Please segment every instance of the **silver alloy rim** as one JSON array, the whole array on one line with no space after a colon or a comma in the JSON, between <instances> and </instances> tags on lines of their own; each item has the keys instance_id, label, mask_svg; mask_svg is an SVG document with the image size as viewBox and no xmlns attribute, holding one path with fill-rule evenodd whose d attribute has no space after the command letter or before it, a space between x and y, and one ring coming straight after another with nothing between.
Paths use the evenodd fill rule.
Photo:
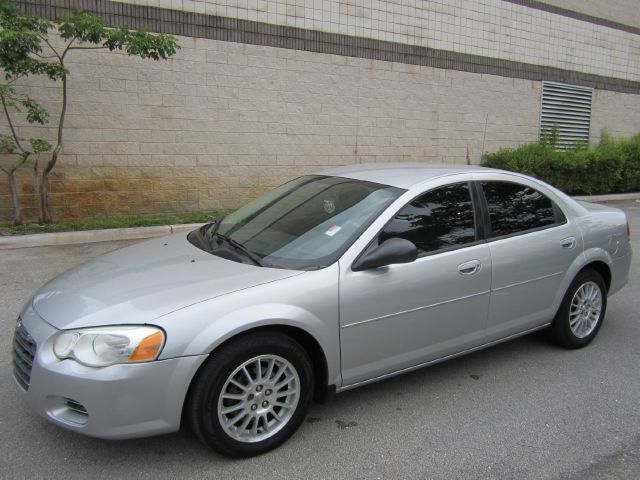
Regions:
<instances>
[{"instance_id":1,"label":"silver alloy rim","mask_svg":"<svg viewBox=\"0 0 640 480\"><path fill-rule=\"evenodd\" d=\"M590 335L596 327L598 323L602 309L602 292L599 286L592 280L581 285L575 293L571 302L569 316L569 320L571 331L576 337L581 339Z\"/></svg>"},{"instance_id":2,"label":"silver alloy rim","mask_svg":"<svg viewBox=\"0 0 640 480\"><path fill-rule=\"evenodd\" d=\"M292 418L300 398L300 383L298 373L292 364L284 358L274 355L261 355L248 360L235 369L225 382L218 400L218 418L225 433L237 441L249 443L262 441L271 437L281 430Z\"/></svg>"}]
</instances>

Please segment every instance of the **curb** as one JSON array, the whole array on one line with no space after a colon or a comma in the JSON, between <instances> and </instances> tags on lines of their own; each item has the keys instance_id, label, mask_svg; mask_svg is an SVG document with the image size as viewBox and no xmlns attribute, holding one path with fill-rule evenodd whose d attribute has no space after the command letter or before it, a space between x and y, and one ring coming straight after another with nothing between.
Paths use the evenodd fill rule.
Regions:
<instances>
[{"instance_id":1,"label":"curb","mask_svg":"<svg viewBox=\"0 0 640 480\"><path fill-rule=\"evenodd\" d=\"M96 230L17 235L0 237L0 250L33 247L78 244L122 240L141 239L165 236L172 234L190 231L202 225L200 222L196 224L189 224L143 227ZM592 202L608 202L613 201L636 200L640 199L640 192L635 193L617 194L582 196L571 197L577 200Z\"/></svg>"},{"instance_id":2,"label":"curb","mask_svg":"<svg viewBox=\"0 0 640 480\"><path fill-rule=\"evenodd\" d=\"M141 239L166 236L172 234L190 231L202 225L198 223L196 224L188 224L110 229L96 230L63 232L8 236L0 237L0 250L32 247L79 244L109 241L124 240Z\"/></svg>"}]
</instances>

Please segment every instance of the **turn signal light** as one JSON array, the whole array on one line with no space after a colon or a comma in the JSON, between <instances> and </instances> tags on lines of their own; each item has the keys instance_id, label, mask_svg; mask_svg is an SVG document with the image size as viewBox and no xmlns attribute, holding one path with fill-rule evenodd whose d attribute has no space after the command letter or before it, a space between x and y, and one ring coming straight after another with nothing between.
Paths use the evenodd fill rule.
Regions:
<instances>
[{"instance_id":1,"label":"turn signal light","mask_svg":"<svg viewBox=\"0 0 640 480\"><path fill-rule=\"evenodd\" d=\"M144 338L138 345L134 352L129 356L128 361L133 362L143 362L155 359L163 345L164 341L164 337L163 333L159 331Z\"/></svg>"}]
</instances>

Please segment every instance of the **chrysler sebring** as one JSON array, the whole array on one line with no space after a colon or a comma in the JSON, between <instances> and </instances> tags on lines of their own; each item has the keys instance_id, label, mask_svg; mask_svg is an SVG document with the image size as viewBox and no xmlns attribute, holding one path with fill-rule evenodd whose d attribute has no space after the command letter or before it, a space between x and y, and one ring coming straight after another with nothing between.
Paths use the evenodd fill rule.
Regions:
<instances>
[{"instance_id":1,"label":"chrysler sebring","mask_svg":"<svg viewBox=\"0 0 640 480\"><path fill-rule=\"evenodd\" d=\"M19 315L13 346L13 376L31 407L45 418L70 430L101 438L128 438L175 432L184 421L206 445L228 456L250 456L272 449L290 437L302 421L312 400L438 362L544 328L558 345L576 349L590 344L602 326L608 298L627 283L631 257L629 226L624 213L611 207L577 202L547 184L522 175L477 167L413 165L357 165L301 177L273 190L222 219L188 233L147 241L100 256L72 269L40 288Z\"/></svg>"}]
</instances>

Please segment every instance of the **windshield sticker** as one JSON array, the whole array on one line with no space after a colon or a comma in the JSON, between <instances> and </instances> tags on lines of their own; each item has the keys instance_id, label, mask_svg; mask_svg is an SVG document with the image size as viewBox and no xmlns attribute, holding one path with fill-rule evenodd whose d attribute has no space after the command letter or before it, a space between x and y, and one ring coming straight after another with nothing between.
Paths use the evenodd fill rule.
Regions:
<instances>
[{"instance_id":1,"label":"windshield sticker","mask_svg":"<svg viewBox=\"0 0 640 480\"><path fill-rule=\"evenodd\" d=\"M335 205L334 200L324 200L324 211L328 214L332 214L335 210Z\"/></svg>"},{"instance_id":2,"label":"windshield sticker","mask_svg":"<svg viewBox=\"0 0 640 480\"><path fill-rule=\"evenodd\" d=\"M328 230L324 232L325 234L326 235L332 237L341 230L341 227L337 225L332 225Z\"/></svg>"}]
</instances>

